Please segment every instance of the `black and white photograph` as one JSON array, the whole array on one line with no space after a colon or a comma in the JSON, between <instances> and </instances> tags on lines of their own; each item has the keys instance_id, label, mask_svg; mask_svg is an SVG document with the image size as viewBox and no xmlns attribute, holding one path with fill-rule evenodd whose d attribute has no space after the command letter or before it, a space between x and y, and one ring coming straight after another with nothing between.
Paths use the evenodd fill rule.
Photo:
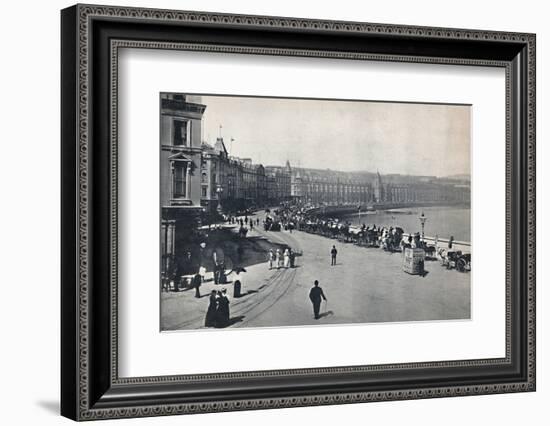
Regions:
<instances>
[{"instance_id":1,"label":"black and white photograph","mask_svg":"<svg viewBox=\"0 0 550 426\"><path fill-rule=\"evenodd\" d=\"M471 320L471 253L471 105L328 99L293 98L160 92L160 192L159 257L160 331L195 330L457 320Z\"/></svg>"}]
</instances>

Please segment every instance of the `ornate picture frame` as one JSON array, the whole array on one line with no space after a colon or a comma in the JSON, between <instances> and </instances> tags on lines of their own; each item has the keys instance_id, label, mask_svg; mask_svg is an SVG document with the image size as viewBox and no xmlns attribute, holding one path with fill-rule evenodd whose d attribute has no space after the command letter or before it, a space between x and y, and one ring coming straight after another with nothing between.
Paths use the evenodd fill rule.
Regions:
<instances>
[{"instance_id":1,"label":"ornate picture frame","mask_svg":"<svg viewBox=\"0 0 550 426\"><path fill-rule=\"evenodd\" d=\"M61 12L62 90L61 150L62 164L62 267L61 300L62 337L61 414L75 420L85 420L257 409L531 391L535 390L535 34L517 33L256 16L85 5L76 5ZM146 377L119 377L117 294L118 225L117 210L120 189L117 183L118 51L125 48L180 50L358 60L499 67L506 71L506 357L501 358L315 368Z\"/></svg>"}]
</instances>

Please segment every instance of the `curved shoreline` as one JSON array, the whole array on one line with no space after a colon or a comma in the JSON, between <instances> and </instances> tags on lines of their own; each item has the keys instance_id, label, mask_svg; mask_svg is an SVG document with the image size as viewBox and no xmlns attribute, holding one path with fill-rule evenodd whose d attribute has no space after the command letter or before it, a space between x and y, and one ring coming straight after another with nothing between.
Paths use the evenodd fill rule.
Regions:
<instances>
[{"instance_id":1,"label":"curved shoreline","mask_svg":"<svg viewBox=\"0 0 550 426\"><path fill-rule=\"evenodd\" d=\"M376 212L412 208L445 207L458 207L471 208L471 204L462 202L450 203L415 203L393 204L381 204L361 205L361 213L368 214L367 212ZM359 205L355 204L350 204L348 205L327 206L313 207L307 210L306 209L306 214L319 217L329 215L335 217L355 213L357 213L359 209Z\"/></svg>"}]
</instances>

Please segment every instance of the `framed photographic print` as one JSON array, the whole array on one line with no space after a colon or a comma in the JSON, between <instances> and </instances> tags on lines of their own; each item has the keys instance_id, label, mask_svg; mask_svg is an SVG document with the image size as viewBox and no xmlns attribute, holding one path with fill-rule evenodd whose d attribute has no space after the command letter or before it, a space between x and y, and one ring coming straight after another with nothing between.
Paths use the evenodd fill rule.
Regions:
<instances>
[{"instance_id":1,"label":"framed photographic print","mask_svg":"<svg viewBox=\"0 0 550 426\"><path fill-rule=\"evenodd\" d=\"M61 12L62 40L62 414L76 420L148 416L528 391L535 391L535 39L532 34L83 5L76 5Z\"/></svg>"}]
</instances>

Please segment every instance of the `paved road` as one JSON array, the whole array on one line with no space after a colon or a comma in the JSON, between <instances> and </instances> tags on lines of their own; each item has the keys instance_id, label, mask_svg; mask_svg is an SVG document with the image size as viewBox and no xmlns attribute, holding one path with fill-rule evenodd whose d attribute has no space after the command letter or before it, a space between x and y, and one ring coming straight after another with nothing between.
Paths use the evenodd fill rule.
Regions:
<instances>
[{"instance_id":1,"label":"paved road","mask_svg":"<svg viewBox=\"0 0 550 426\"><path fill-rule=\"evenodd\" d=\"M423 277L408 275L401 270L401 253L390 254L380 249L359 247L299 231L266 232L255 227L248 237L265 238L267 242L289 245L296 251L304 254L296 258L297 268L268 271L267 262L250 266L245 278L246 296L231 301L231 316L234 320L232 327L294 326L298 325L460 319L470 318L470 274L442 268L438 262L426 262L427 275ZM202 327L209 297L194 299L190 292L162 294L162 315L163 329L194 329ZM322 318L315 321L308 293L317 278L328 299L328 303L322 305ZM338 248L337 266L330 266L330 250L333 244ZM207 293L210 289L207 283L201 290ZM231 284L227 290L231 295Z\"/></svg>"}]
</instances>

